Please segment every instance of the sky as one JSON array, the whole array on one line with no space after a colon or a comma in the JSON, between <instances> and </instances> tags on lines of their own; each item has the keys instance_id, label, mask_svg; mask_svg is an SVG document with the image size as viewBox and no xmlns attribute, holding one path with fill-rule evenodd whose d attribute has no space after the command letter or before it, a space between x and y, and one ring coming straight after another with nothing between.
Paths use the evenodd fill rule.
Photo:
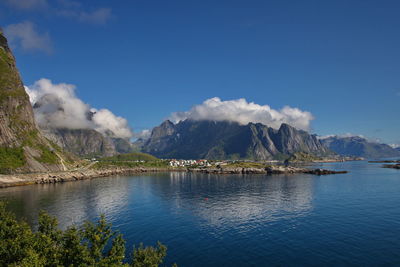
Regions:
<instances>
[{"instance_id":1,"label":"sky","mask_svg":"<svg viewBox=\"0 0 400 267\"><path fill-rule=\"evenodd\" d=\"M9 39L25 84L29 87L41 79L47 79L52 83L73 85L75 96L92 108L109 110L118 117L126 119L134 132L150 129L168 118L184 118L227 115L240 118L244 121L255 119L264 123L291 122L318 135L345 134L358 134L387 143L400 144L400 2L387 0L379 1L360 0L312 1L263 1L253 0L171 1L135 0L131 1L27 0L0 0L0 24Z\"/></svg>"}]
</instances>

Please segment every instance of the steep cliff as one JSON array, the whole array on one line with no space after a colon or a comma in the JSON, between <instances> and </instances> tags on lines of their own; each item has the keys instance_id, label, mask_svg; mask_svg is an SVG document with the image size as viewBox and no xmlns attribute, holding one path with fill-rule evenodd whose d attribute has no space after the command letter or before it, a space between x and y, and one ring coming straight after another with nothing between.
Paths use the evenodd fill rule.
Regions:
<instances>
[{"instance_id":1,"label":"steep cliff","mask_svg":"<svg viewBox=\"0 0 400 267\"><path fill-rule=\"evenodd\" d=\"M43 129L42 131L45 136L52 141L67 151L77 155L88 157L105 156L111 156L116 154L115 148L111 140L105 137L100 133L92 129L69 129L63 128L61 129Z\"/></svg>"},{"instance_id":2,"label":"steep cliff","mask_svg":"<svg viewBox=\"0 0 400 267\"><path fill-rule=\"evenodd\" d=\"M55 128L49 128L45 129L42 129L43 134L49 139L65 150L74 154L85 157L107 157L115 155L119 153L129 153L133 151L132 145L128 140L120 138L114 138L107 136L105 136L99 132L93 129L77 129Z\"/></svg>"},{"instance_id":3,"label":"steep cliff","mask_svg":"<svg viewBox=\"0 0 400 267\"><path fill-rule=\"evenodd\" d=\"M28 96L25 91L18 71L16 66L14 57L2 32L0 32L0 173L33 172L52 170L64 170L68 161L58 147L51 144L38 130L34 120L33 111Z\"/></svg>"}]
</instances>

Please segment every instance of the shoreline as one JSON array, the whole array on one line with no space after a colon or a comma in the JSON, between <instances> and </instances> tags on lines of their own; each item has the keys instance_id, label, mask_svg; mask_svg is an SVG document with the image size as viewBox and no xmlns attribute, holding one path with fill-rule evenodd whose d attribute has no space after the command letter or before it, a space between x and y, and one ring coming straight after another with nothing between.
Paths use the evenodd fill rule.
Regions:
<instances>
[{"instance_id":1,"label":"shoreline","mask_svg":"<svg viewBox=\"0 0 400 267\"><path fill-rule=\"evenodd\" d=\"M89 169L69 171L59 172L34 173L22 174L18 174L0 175L0 188L38 184L45 184L69 182L73 181L86 180L105 177L110 177L118 175L124 175L144 173L171 172L203 173L214 174L264 174L268 175L281 174L310 174L317 175L340 174L347 173L347 171L336 171L321 169L313 169L293 167L275 166L263 168L203 168L205 169L195 168L192 169L188 168L146 168L142 167L130 168L120 168L122 167L103 169Z\"/></svg>"},{"instance_id":2,"label":"shoreline","mask_svg":"<svg viewBox=\"0 0 400 267\"><path fill-rule=\"evenodd\" d=\"M91 169L57 172L36 173L18 174L14 174L0 175L0 188L4 188L8 187L29 185L36 184L43 184L60 183L99 178L111 176L132 174L154 172L168 172L172 170L165 168L114 168L112 169ZM176 171L186 171L184 170L173 170Z\"/></svg>"}]
</instances>

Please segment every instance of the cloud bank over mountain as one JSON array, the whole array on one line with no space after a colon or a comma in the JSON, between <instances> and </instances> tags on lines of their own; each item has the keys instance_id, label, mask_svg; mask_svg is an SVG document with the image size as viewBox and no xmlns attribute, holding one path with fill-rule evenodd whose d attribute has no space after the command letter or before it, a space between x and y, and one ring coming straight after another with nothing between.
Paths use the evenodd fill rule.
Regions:
<instances>
[{"instance_id":1,"label":"cloud bank over mountain","mask_svg":"<svg viewBox=\"0 0 400 267\"><path fill-rule=\"evenodd\" d=\"M63 83L57 84L53 84L51 80L45 79L40 79L30 86L25 88L29 96L34 109L36 119L39 125L43 127L54 128L83 129L94 129L106 135L122 138L131 138L133 134L126 119L115 115L109 109L98 109L92 108L89 104L85 103L75 95L75 85Z\"/></svg>"},{"instance_id":2,"label":"cloud bank over mountain","mask_svg":"<svg viewBox=\"0 0 400 267\"><path fill-rule=\"evenodd\" d=\"M230 121L244 125L250 122L257 123L261 123L270 127L279 128L282 123L286 123L298 129L306 130L310 130L310 124L314 117L310 112L286 106L279 110L276 110L267 105L260 105L253 102L247 102L247 100L243 98L232 100L224 101L217 97L216 97L205 100L202 104L193 106L189 111L179 112L172 113L169 119L176 123L185 119L196 120Z\"/></svg>"}]
</instances>

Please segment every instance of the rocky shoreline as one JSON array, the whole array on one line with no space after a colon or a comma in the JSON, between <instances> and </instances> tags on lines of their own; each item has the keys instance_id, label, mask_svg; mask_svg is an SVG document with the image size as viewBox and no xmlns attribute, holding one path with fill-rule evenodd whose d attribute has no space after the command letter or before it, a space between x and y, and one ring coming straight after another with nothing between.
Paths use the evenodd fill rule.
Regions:
<instances>
[{"instance_id":1,"label":"rocky shoreline","mask_svg":"<svg viewBox=\"0 0 400 267\"><path fill-rule=\"evenodd\" d=\"M376 161L367 161L370 163L399 163L400 165L400 160L380 160Z\"/></svg>"},{"instance_id":2,"label":"rocky shoreline","mask_svg":"<svg viewBox=\"0 0 400 267\"><path fill-rule=\"evenodd\" d=\"M155 172L192 172L216 174L286 174L292 174L301 173L319 175L336 174L347 173L347 171L336 171L320 169L311 169L294 167L276 166L264 168L208 168L198 169L194 168L190 169L170 168L145 168L141 167L137 168L120 168L98 169L89 169L72 171L39 173L0 175L0 188L37 184L46 184L59 183L105 177L120 175L124 175Z\"/></svg>"},{"instance_id":3,"label":"rocky shoreline","mask_svg":"<svg viewBox=\"0 0 400 267\"><path fill-rule=\"evenodd\" d=\"M348 172L346 171L337 171L322 169L313 169L303 168L288 166L271 166L264 168L228 168L230 167L224 168L198 168L188 169L188 172L195 172L215 174L265 174L269 175L276 174L301 174L299 173L308 174L318 175L339 174L343 174Z\"/></svg>"},{"instance_id":4,"label":"rocky shoreline","mask_svg":"<svg viewBox=\"0 0 400 267\"><path fill-rule=\"evenodd\" d=\"M400 164L385 164L384 163L383 168L387 168L400 169Z\"/></svg>"}]
</instances>

